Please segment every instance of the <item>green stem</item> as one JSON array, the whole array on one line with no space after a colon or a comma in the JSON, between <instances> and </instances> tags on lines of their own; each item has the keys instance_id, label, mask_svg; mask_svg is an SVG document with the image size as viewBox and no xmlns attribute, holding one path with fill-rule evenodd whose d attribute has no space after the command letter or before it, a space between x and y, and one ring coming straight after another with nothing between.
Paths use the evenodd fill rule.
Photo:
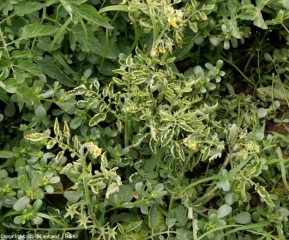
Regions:
<instances>
[{"instance_id":1,"label":"green stem","mask_svg":"<svg viewBox=\"0 0 289 240\"><path fill-rule=\"evenodd\" d=\"M88 153L84 154L84 147L82 146L79 151L81 159L82 165L83 182L85 193L85 198L87 206L88 212L93 221L94 225L98 228L100 229L101 227L101 225L97 219L96 219L91 202L91 198L89 189L88 185L87 176L86 177L87 171L86 158Z\"/></svg>"},{"instance_id":2,"label":"green stem","mask_svg":"<svg viewBox=\"0 0 289 240\"><path fill-rule=\"evenodd\" d=\"M227 154L227 155L223 164L222 163L222 167L219 169L221 170L225 169L229 162L231 158L231 154ZM214 186L217 181L216 179L207 190L205 194L205 195L211 191L214 187Z\"/></svg>"},{"instance_id":3,"label":"green stem","mask_svg":"<svg viewBox=\"0 0 289 240\"><path fill-rule=\"evenodd\" d=\"M213 198L217 196L218 194L217 189L218 191L218 187L216 186L214 187L209 191L208 191L200 198L193 202L192 206L193 204L193 206L198 204L201 203L202 203L203 206L205 204ZM211 186L213 186L212 184Z\"/></svg>"},{"instance_id":4,"label":"green stem","mask_svg":"<svg viewBox=\"0 0 289 240\"><path fill-rule=\"evenodd\" d=\"M253 86L255 87L255 83L244 74L236 65L226 59L227 58L221 57L221 59L222 59L236 69L243 77L243 78Z\"/></svg>"},{"instance_id":5,"label":"green stem","mask_svg":"<svg viewBox=\"0 0 289 240\"><path fill-rule=\"evenodd\" d=\"M125 114L125 147L128 147L129 145L130 128L130 123L129 114L127 111Z\"/></svg>"},{"instance_id":6,"label":"green stem","mask_svg":"<svg viewBox=\"0 0 289 240\"><path fill-rule=\"evenodd\" d=\"M153 28L153 44L152 48L155 48L155 45L157 41L158 37L158 32L156 22L154 17L150 9L150 17L152 22Z\"/></svg>"},{"instance_id":7,"label":"green stem","mask_svg":"<svg viewBox=\"0 0 289 240\"><path fill-rule=\"evenodd\" d=\"M190 151L190 152L187 157L181 173L180 175L180 179L179 177L180 181L181 181L184 176L184 175L187 170L188 166L191 161L190 161L193 155L194 151ZM173 207L175 201L176 195L176 193L173 193L170 198L169 209L169 211L171 211Z\"/></svg>"}]
</instances>

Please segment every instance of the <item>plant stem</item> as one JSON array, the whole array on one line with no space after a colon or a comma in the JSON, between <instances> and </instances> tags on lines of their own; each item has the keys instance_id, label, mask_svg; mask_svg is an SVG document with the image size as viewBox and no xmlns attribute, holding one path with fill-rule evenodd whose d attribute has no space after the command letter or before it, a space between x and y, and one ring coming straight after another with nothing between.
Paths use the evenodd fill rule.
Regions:
<instances>
[{"instance_id":1,"label":"plant stem","mask_svg":"<svg viewBox=\"0 0 289 240\"><path fill-rule=\"evenodd\" d=\"M253 86L255 87L255 83L242 72L236 65L226 59L227 58L221 57L221 59L228 63L238 71L242 76L245 80Z\"/></svg>"},{"instance_id":2,"label":"plant stem","mask_svg":"<svg viewBox=\"0 0 289 240\"><path fill-rule=\"evenodd\" d=\"M101 225L97 219L96 219L91 202L91 198L89 189L87 181L87 171L86 158L88 154L89 153L84 154L84 147L82 146L79 151L82 164L83 183L84 187L86 204L87 206L88 212L93 221L94 225L99 229L101 228Z\"/></svg>"},{"instance_id":3,"label":"plant stem","mask_svg":"<svg viewBox=\"0 0 289 240\"><path fill-rule=\"evenodd\" d=\"M187 170L187 168L193 155L194 151L190 151L190 152L187 157L183 168L181 173L180 176L179 180L181 181L184 176L184 175ZM175 200L176 194L177 193L173 193L170 198L169 209L169 211L172 210Z\"/></svg>"},{"instance_id":4,"label":"plant stem","mask_svg":"<svg viewBox=\"0 0 289 240\"><path fill-rule=\"evenodd\" d=\"M125 117L125 147L128 147L129 145L130 127L130 123L129 120L130 122L129 115L129 114L126 110Z\"/></svg>"}]
</instances>

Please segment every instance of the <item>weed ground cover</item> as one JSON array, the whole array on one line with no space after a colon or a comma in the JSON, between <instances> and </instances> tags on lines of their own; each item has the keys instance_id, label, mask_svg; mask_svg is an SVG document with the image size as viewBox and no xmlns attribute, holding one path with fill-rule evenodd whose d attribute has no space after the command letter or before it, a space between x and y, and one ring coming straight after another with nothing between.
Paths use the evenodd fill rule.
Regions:
<instances>
[{"instance_id":1,"label":"weed ground cover","mask_svg":"<svg viewBox=\"0 0 289 240\"><path fill-rule=\"evenodd\" d=\"M289 59L289 1L251 0L236 1L210 0L203 1L189 0L81 0L0 1L0 239L18 239L22 236L31 239L83 239L118 240L125 239L212 240L289 239L288 208L289 195L288 172L289 84L288 79Z\"/></svg>"}]
</instances>

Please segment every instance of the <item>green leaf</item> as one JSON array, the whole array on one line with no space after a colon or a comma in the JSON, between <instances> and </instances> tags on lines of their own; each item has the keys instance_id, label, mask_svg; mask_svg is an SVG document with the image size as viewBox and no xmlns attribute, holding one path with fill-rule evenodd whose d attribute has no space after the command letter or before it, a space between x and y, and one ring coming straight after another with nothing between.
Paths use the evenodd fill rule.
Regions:
<instances>
[{"instance_id":1,"label":"green leaf","mask_svg":"<svg viewBox=\"0 0 289 240\"><path fill-rule=\"evenodd\" d=\"M50 177L50 181L49 179L50 184L54 184L60 182L60 177L59 176L55 176L51 178Z\"/></svg>"},{"instance_id":2,"label":"green leaf","mask_svg":"<svg viewBox=\"0 0 289 240\"><path fill-rule=\"evenodd\" d=\"M251 217L250 213L246 212L242 212L240 213L235 216L234 217L235 222L239 224L247 224L251 222Z\"/></svg>"},{"instance_id":3,"label":"green leaf","mask_svg":"<svg viewBox=\"0 0 289 240\"><path fill-rule=\"evenodd\" d=\"M25 1L21 1L23 2L19 2L15 5L13 14L15 14L19 16L24 16L25 14L29 14L33 12L37 11L41 9L45 6L43 3L33 2Z\"/></svg>"},{"instance_id":4,"label":"green leaf","mask_svg":"<svg viewBox=\"0 0 289 240\"><path fill-rule=\"evenodd\" d=\"M6 79L9 75L9 73L10 71L8 67L5 67L2 71L0 75L0 81L2 81Z\"/></svg>"},{"instance_id":5,"label":"green leaf","mask_svg":"<svg viewBox=\"0 0 289 240\"><path fill-rule=\"evenodd\" d=\"M71 115L75 112L76 108L75 107L76 100L71 98L70 99L63 101L59 101L55 102L62 110Z\"/></svg>"},{"instance_id":6,"label":"green leaf","mask_svg":"<svg viewBox=\"0 0 289 240\"><path fill-rule=\"evenodd\" d=\"M40 67L32 62L33 61L20 59L18 62L19 63L15 66L17 67L36 76L40 76L43 75L43 74Z\"/></svg>"},{"instance_id":7,"label":"green leaf","mask_svg":"<svg viewBox=\"0 0 289 240\"><path fill-rule=\"evenodd\" d=\"M187 212L185 208L182 205L178 204L175 208L172 209L170 217L171 217L175 218L182 228L183 227L186 225L186 224L188 220L187 216Z\"/></svg>"},{"instance_id":8,"label":"green leaf","mask_svg":"<svg viewBox=\"0 0 289 240\"><path fill-rule=\"evenodd\" d=\"M106 28L113 29L113 27L109 24L107 19L99 14L94 7L86 4L83 4L79 6L72 5L73 11L78 15L84 19L100 26L102 26Z\"/></svg>"},{"instance_id":9,"label":"green leaf","mask_svg":"<svg viewBox=\"0 0 289 240\"><path fill-rule=\"evenodd\" d=\"M176 219L174 218L166 218L166 224L168 228L170 228L174 226L176 222Z\"/></svg>"},{"instance_id":10,"label":"green leaf","mask_svg":"<svg viewBox=\"0 0 289 240\"><path fill-rule=\"evenodd\" d=\"M35 115L37 119L42 120L46 118L46 112L45 108L41 105L39 105L35 107Z\"/></svg>"},{"instance_id":11,"label":"green leaf","mask_svg":"<svg viewBox=\"0 0 289 240\"><path fill-rule=\"evenodd\" d=\"M26 175L22 175L18 177L18 185L23 191L27 191L30 187L31 186L30 182L27 177Z\"/></svg>"},{"instance_id":12,"label":"green leaf","mask_svg":"<svg viewBox=\"0 0 289 240\"><path fill-rule=\"evenodd\" d=\"M73 191L67 191L64 193L64 197L69 201L72 203L74 203L78 202L78 201L82 195L82 193L81 192Z\"/></svg>"},{"instance_id":13,"label":"green leaf","mask_svg":"<svg viewBox=\"0 0 289 240\"><path fill-rule=\"evenodd\" d=\"M14 155L15 154L11 151L3 150L1 151L0 152L0 158L12 158Z\"/></svg>"},{"instance_id":14,"label":"green leaf","mask_svg":"<svg viewBox=\"0 0 289 240\"><path fill-rule=\"evenodd\" d=\"M181 228L178 228L176 231L177 235L176 233L176 239L179 240L190 240L194 239L193 236L193 235L192 231L185 230Z\"/></svg>"},{"instance_id":15,"label":"green leaf","mask_svg":"<svg viewBox=\"0 0 289 240\"><path fill-rule=\"evenodd\" d=\"M43 218L38 216L35 217L31 219L34 224L39 225L43 223Z\"/></svg>"},{"instance_id":16,"label":"green leaf","mask_svg":"<svg viewBox=\"0 0 289 240\"><path fill-rule=\"evenodd\" d=\"M93 115L95 116L91 118L89 122L89 125L90 127L94 126L100 122L105 120L106 118L106 113L99 113L95 115Z\"/></svg>"},{"instance_id":17,"label":"green leaf","mask_svg":"<svg viewBox=\"0 0 289 240\"><path fill-rule=\"evenodd\" d=\"M49 194L53 194L54 192L54 188L50 185L45 185L44 187L47 193Z\"/></svg>"},{"instance_id":18,"label":"green leaf","mask_svg":"<svg viewBox=\"0 0 289 240\"><path fill-rule=\"evenodd\" d=\"M119 188L119 192L110 195L109 199L115 202L115 203L119 203L130 202L133 198L133 188L129 185L121 185Z\"/></svg>"},{"instance_id":19,"label":"green leaf","mask_svg":"<svg viewBox=\"0 0 289 240\"><path fill-rule=\"evenodd\" d=\"M24 210L27 206L29 202L30 199L26 196L24 196L22 197L16 201L13 205L13 208L14 210L19 212Z\"/></svg>"},{"instance_id":20,"label":"green leaf","mask_svg":"<svg viewBox=\"0 0 289 240\"><path fill-rule=\"evenodd\" d=\"M87 34L87 38L83 36L86 36L86 33L81 26L77 25L71 29L71 34L75 37L76 41L80 43L80 48L81 46L82 51L90 51L104 58L113 59L117 59L119 54L119 51L113 46L114 44L113 42L109 42L109 46L107 49L105 39L104 37L104 43L102 43L97 39L92 31L88 31Z\"/></svg>"},{"instance_id":21,"label":"green leaf","mask_svg":"<svg viewBox=\"0 0 289 240\"><path fill-rule=\"evenodd\" d=\"M38 199L33 203L33 209L34 211L38 211L42 205L43 201L42 203L42 200Z\"/></svg>"},{"instance_id":22,"label":"green leaf","mask_svg":"<svg viewBox=\"0 0 289 240\"><path fill-rule=\"evenodd\" d=\"M149 212L148 217L148 224L151 229L154 229L158 227L164 222L164 218L163 216L158 210L155 204L153 204Z\"/></svg>"},{"instance_id":23,"label":"green leaf","mask_svg":"<svg viewBox=\"0 0 289 240\"><path fill-rule=\"evenodd\" d=\"M58 29L59 28L51 25L40 25L37 23L33 23L35 24L28 24L21 28L20 27L19 34L19 40L33 38L37 37L50 36L57 32Z\"/></svg>"},{"instance_id":24,"label":"green leaf","mask_svg":"<svg viewBox=\"0 0 289 240\"><path fill-rule=\"evenodd\" d=\"M266 116L267 114L267 109L263 108L258 108L257 111L258 118L262 118Z\"/></svg>"},{"instance_id":25,"label":"green leaf","mask_svg":"<svg viewBox=\"0 0 289 240\"><path fill-rule=\"evenodd\" d=\"M82 123L84 119L84 117L82 116L78 116L76 117L71 121L69 125L71 127L69 128L76 129L82 124Z\"/></svg>"},{"instance_id":26,"label":"green leaf","mask_svg":"<svg viewBox=\"0 0 289 240\"><path fill-rule=\"evenodd\" d=\"M39 98L38 100L38 95L36 95L36 93L32 91L32 89L22 84L17 86L16 94L18 98L18 100L22 101L28 105L39 105L40 103Z\"/></svg>"},{"instance_id":27,"label":"green leaf","mask_svg":"<svg viewBox=\"0 0 289 240\"><path fill-rule=\"evenodd\" d=\"M284 8L289 9L289 0L284 0L282 1Z\"/></svg>"},{"instance_id":28,"label":"green leaf","mask_svg":"<svg viewBox=\"0 0 289 240\"><path fill-rule=\"evenodd\" d=\"M8 172L4 169L1 169L0 172L0 179L3 179L7 177L8 176ZM3 166L3 165L2 164L2 166Z\"/></svg>"},{"instance_id":29,"label":"green leaf","mask_svg":"<svg viewBox=\"0 0 289 240\"><path fill-rule=\"evenodd\" d=\"M75 84L73 80L63 73L60 69L54 62L55 61L54 59L50 57L47 57L43 59L35 62L40 66L42 72L51 78L57 80L59 83L64 85L68 87L75 87Z\"/></svg>"},{"instance_id":30,"label":"green leaf","mask_svg":"<svg viewBox=\"0 0 289 240\"><path fill-rule=\"evenodd\" d=\"M226 204L225 204L221 206L220 207L218 210L218 218L220 219L228 215L232 212L232 207L230 205Z\"/></svg>"}]
</instances>

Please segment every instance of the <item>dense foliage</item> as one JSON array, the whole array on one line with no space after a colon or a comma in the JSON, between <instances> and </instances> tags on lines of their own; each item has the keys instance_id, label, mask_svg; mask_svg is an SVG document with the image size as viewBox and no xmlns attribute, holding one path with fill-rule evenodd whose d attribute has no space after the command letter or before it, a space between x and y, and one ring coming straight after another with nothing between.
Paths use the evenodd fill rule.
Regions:
<instances>
[{"instance_id":1,"label":"dense foliage","mask_svg":"<svg viewBox=\"0 0 289 240\"><path fill-rule=\"evenodd\" d=\"M30 239L39 239L37 234L46 237L94 239L204 239L241 239L289 239L288 160L289 84L288 80L289 58L289 0L227 0L129 0L125 1L113 0L41 0L37 1L19 0L0 0L0 223L0 233L9 236L16 234L30 234Z\"/></svg>"}]
</instances>

